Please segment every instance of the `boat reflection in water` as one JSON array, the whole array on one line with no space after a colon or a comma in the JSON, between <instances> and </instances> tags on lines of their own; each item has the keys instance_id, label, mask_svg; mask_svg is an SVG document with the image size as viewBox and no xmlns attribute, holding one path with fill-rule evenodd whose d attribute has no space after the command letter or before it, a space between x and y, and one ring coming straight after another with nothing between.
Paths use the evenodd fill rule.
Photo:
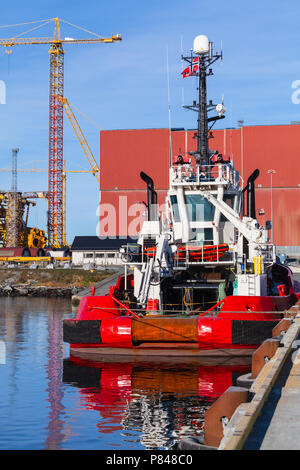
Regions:
<instances>
[{"instance_id":1,"label":"boat reflection in water","mask_svg":"<svg viewBox=\"0 0 300 470\"><path fill-rule=\"evenodd\" d=\"M186 361L163 359L152 362L139 361L133 362L127 362L126 358L115 361L95 362L91 363L72 356L64 360L63 369L63 382L79 388L80 403L85 409L98 410L100 417L97 426L100 434L119 431L124 442L141 445L144 449L172 449L183 436L193 436L202 434L205 410L230 386L234 384L237 377L250 371L250 358L233 358L227 359L221 358L193 359Z\"/></svg>"}]
</instances>

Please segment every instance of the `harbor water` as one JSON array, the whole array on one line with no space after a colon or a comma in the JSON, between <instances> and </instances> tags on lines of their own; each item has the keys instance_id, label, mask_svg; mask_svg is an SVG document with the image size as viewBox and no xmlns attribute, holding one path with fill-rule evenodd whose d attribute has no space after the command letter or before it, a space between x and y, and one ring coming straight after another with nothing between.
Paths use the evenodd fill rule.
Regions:
<instances>
[{"instance_id":1,"label":"harbor water","mask_svg":"<svg viewBox=\"0 0 300 470\"><path fill-rule=\"evenodd\" d=\"M89 364L69 357L69 346L62 342L62 319L74 317L69 299L53 298L0 298L0 450L92 450L150 450L175 449L181 437L202 435L204 412L230 385L235 383L236 377L250 371L249 359L231 361L227 358L206 360L194 359L158 359L153 362L145 361L131 362L125 357L112 357L96 364Z\"/></svg>"}]
</instances>

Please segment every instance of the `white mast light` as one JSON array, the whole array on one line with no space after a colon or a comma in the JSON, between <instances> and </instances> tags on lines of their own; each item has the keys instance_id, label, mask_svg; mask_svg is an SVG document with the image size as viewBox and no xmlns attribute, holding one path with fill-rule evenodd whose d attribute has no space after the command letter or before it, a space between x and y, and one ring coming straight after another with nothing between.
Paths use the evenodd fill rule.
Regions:
<instances>
[{"instance_id":1,"label":"white mast light","mask_svg":"<svg viewBox=\"0 0 300 470\"><path fill-rule=\"evenodd\" d=\"M198 55L205 54L209 52L210 48L209 40L207 36L203 35L199 35L194 39L193 46L193 52Z\"/></svg>"},{"instance_id":2,"label":"white mast light","mask_svg":"<svg viewBox=\"0 0 300 470\"><path fill-rule=\"evenodd\" d=\"M223 103L219 104L217 104L216 109L217 112L219 117L221 117L226 111L227 110Z\"/></svg>"}]
</instances>

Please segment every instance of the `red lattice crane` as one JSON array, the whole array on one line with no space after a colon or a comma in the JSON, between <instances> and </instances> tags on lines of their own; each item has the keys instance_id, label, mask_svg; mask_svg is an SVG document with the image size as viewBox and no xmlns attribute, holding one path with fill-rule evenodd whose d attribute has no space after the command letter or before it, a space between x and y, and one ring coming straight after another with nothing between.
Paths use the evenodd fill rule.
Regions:
<instances>
[{"instance_id":1,"label":"red lattice crane","mask_svg":"<svg viewBox=\"0 0 300 470\"><path fill-rule=\"evenodd\" d=\"M64 228L65 210L63 196L63 104L64 82L64 55L63 44L78 44L111 43L122 40L119 34L113 35L109 38L105 38L58 18L52 18L52 19L29 23L32 24L41 23L41 24L26 31L17 36L6 39L0 39L0 46L4 46L9 55L12 51L12 47L16 45L50 44L49 57L49 153L48 176L48 242L51 247L61 247L65 244L64 235ZM60 21L94 35L96 37L84 39L61 38L60 29ZM37 29L51 22L54 21L54 34L52 38L46 37L33 38L21 37L29 32ZM18 25L8 25L11 26L20 26Z\"/></svg>"}]
</instances>

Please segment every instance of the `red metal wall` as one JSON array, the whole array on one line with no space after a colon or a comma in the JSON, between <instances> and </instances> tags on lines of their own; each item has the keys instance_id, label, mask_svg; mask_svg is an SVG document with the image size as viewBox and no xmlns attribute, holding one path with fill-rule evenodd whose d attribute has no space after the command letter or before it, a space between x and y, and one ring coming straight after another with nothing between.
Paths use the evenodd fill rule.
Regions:
<instances>
[{"instance_id":1,"label":"red metal wall","mask_svg":"<svg viewBox=\"0 0 300 470\"><path fill-rule=\"evenodd\" d=\"M210 148L230 156L234 161L236 168L243 171L245 181L254 169L259 168L261 174L256 181L256 207L265 211L265 215L257 218L261 224L271 219L271 197L269 168L276 171L272 178L274 241L278 246L300 246L300 172L298 160L300 153L300 125L282 125L280 126L253 126L240 129L231 129L217 130L213 132L214 138L210 140ZM139 177L142 170L153 178L158 195L159 204L163 203L168 184L169 150L170 134L168 129L143 129L139 130L125 130L101 131L100 142L101 198L100 235L128 235L128 230L132 233L139 228L138 218L141 222L144 211L143 201L146 201L146 185ZM171 132L172 155L183 154L196 148L195 130L177 130ZM115 212L115 221L108 222L108 211Z\"/></svg>"}]
</instances>

